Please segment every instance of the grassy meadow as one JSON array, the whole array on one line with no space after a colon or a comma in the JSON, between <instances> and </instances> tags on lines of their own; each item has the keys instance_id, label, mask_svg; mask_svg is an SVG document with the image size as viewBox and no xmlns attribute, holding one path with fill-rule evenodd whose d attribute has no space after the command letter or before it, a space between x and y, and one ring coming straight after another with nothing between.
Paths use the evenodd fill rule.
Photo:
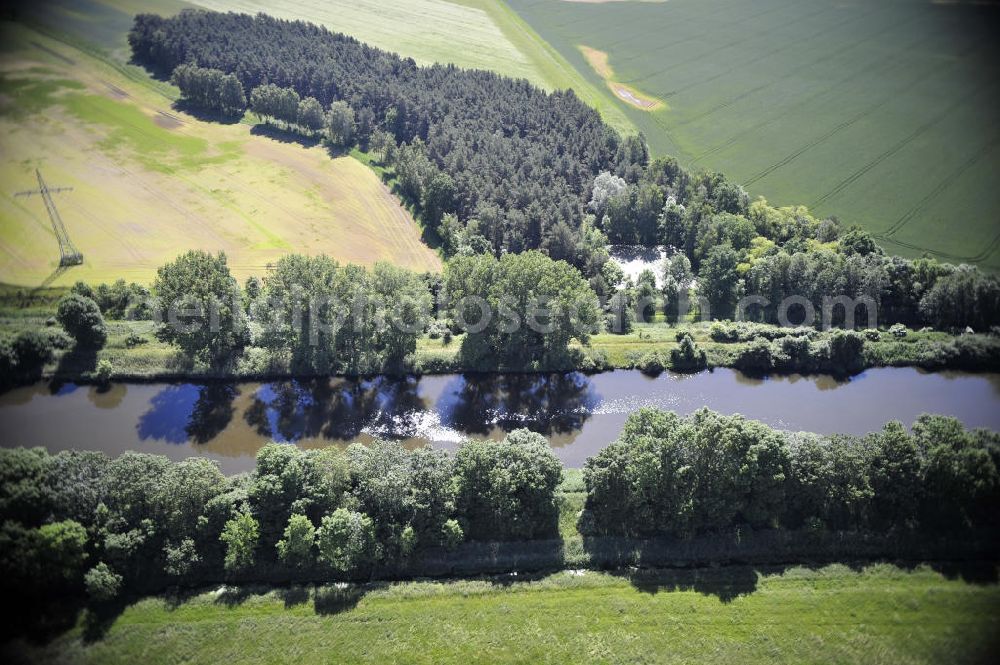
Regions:
<instances>
[{"instance_id":1,"label":"grassy meadow","mask_svg":"<svg viewBox=\"0 0 1000 665\"><path fill-rule=\"evenodd\" d=\"M507 4L596 85L604 85L607 71L596 72L584 53L604 52L616 81L665 105L651 112L620 102L629 119L645 133L655 153L675 155L687 165L720 171L777 205L806 204L819 213L864 226L891 252L913 257L929 253L949 262L971 262L993 270L1000 268L1000 232L996 226L1000 191L993 185L1000 165L1000 131L993 119L998 99L998 49L995 37L1000 11L994 3L952 3L909 0L878 2L827 0L671 0L665 3L611 2L604 3L509 0Z\"/></svg>"},{"instance_id":2,"label":"grassy meadow","mask_svg":"<svg viewBox=\"0 0 1000 665\"><path fill-rule=\"evenodd\" d=\"M0 56L0 130L4 137L4 159L0 171L6 189L0 196L0 282L31 287L114 280L118 277L150 283L158 267L189 247L226 252L235 275L263 274L267 265L290 251L324 252L345 262L369 264L385 259L416 270L440 270L440 258L421 241L421 230L374 171L350 156L332 157L323 146L286 138L247 123L223 124L184 113L173 106L174 89L121 60L122 53L110 34L125 39L121 27L130 24L132 8L104 7L120 26L111 32L63 33L59 29L86 30L87 25L67 23L69 13L52 12L49 25L33 27L20 23L3 23ZM85 257L84 265L59 272L57 245L40 197L14 197L16 191L36 188L34 170L39 167L50 186L71 186L74 191L53 195L71 238ZM107 39L102 49L85 38Z\"/></svg>"},{"instance_id":3,"label":"grassy meadow","mask_svg":"<svg viewBox=\"0 0 1000 665\"><path fill-rule=\"evenodd\" d=\"M84 614L75 627L48 643L17 642L6 644L7 662L64 663L204 663L237 662L357 663L374 662L450 663L491 662L554 663L861 663L989 663L996 645L999 590L995 584L981 585L945 577L925 567L909 571L882 564L860 570L836 565L814 570L757 571L741 568L652 572L616 575L591 571L565 571L527 580L509 577L459 581L428 581L267 590L223 588L190 595L149 598L132 604L116 617L97 619Z\"/></svg>"}]
</instances>

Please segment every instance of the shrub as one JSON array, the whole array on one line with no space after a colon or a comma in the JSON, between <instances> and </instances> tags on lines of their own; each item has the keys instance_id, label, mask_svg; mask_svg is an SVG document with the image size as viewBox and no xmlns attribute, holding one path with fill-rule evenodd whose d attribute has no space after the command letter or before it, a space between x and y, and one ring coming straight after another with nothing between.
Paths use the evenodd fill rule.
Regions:
<instances>
[{"instance_id":1,"label":"shrub","mask_svg":"<svg viewBox=\"0 0 1000 665\"><path fill-rule=\"evenodd\" d=\"M670 362L673 369L680 372L691 372L703 370L707 365L707 356L705 351L699 348L690 334L686 332L679 332L676 337L679 344L677 348L671 350L670 355Z\"/></svg>"},{"instance_id":2,"label":"shrub","mask_svg":"<svg viewBox=\"0 0 1000 665\"><path fill-rule=\"evenodd\" d=\"M895 337L900 338L905 338L908 333L906 326L900 323L896 323L891 326L888 330L889 334Z\"/></svg>"},{"instance_id":3,"label":"shrub","mask_svg":"<svg viewBox=\"0 0 1000 665\"><path fill-rule=\"evenodd\" d=\"M75 294L68 294L59 301L57 312L57 319L66 332L74 338L78 347L83 348L95 349L103 347L107 339L107 330L100 309L95 301L87 297Z\"/></svg>"},{"instance_id":4,"label":"shrub","mask_svg":"<svg viewBox=\"0 0 1000 665\"><path fill-rule=\"evenodd\" d=\"M236 367L236 373L242 376L263 376L273 372L276 368L276 359L274 354L270 350L260 347L252 346L246 348L238 360Z\"/></svg>"},{"instance_id":5,"label":"shrub","mask_svg":"<svg viewBox=\"0 0 1000 665\"><path fill-rule=\"evenodd\" d=\"M126 348L134 348L141 345L147 344L149 340L131 330L124 340Z\"/></svg>"},{"instance_id":6,"label":"shrub","mask_svg":"<svg viewBox=\"0 0 1000 665\"><path fill-rule=\"evenodd\" d=\"M148 320L153 316L150 307L150 294L147 288L137 283L127 283L121 278L111 284L101 283L95 289L82 282L78 282L71 288L71 293L94 300L97 304L103 316L109 319L117 319Z\"/></svg>"},{"instance_id":7,"label":"shrub","mask_svg":"<svg viewBox=\"0 0 1000 665\"><path fill-rule=\"evenodd\" d=\"M733 364L738 369L744 372L754 374L766 374L774 369L772 346L767 340L758 339L746 344L737 354Z\"/></svg>"},{"instance_id":8,"label":"shrub","mask_svg":"<svg viewBox=\"0 0 1000 665\"><path fill-rule=\"evenodd\" d=\"M280 559L291 566L302 566L312 561L316 535L316 530L312 523L307 516L300 514L292 514L284 531L284 538L277 543L277 552Z\"/></svg>"},{"instance_id":9,"label":"shrub","mask_svg":"<svg viewBox=\"0 0 1000 665\"><path fill-rule=\"evenodd\" d=\"M713 341L725 343L745 342L757 339L775 340L785 337L798 337L811 339L817 336L818 332L812 328L802 326L793 328L743 321L717 321L712 323L709 334Z\"/></svg>"},{"instance_id":10,"label":"shrub","mask_svg":"<svg viewBox=\"0 0 1000 665\"><path fill-rule=\"evenodd\" d=\"M113 371L112 363L107 359L100 359L96 368L95 376L100 384L105 385L110 381Z\"/></svg>"},{"instance_id":11,"label":"shrub","mask_svg":"<svg viewBox=\"0 0 1000 665\"><path fill-rule=\"evenodd\" d=\"M829 340L830 348L829 366L824 369L836 375L849 375L859 373L864 367L864 339L861 334L851 331L835 330L831 335Z\"/></svg>"},{"instance_id":12,"label":"shrub","mask_svg":"<svg viewBox=\"0 0 1000 665\"><path fill-rule=\"evenodd\" d=\"M459 546L464 540L464 533L461 526L457 520L453 519L448 519L442 527L442 543L448 550L453 550Z\"/></svg>"},{"instance_id":13,"label":"shrub","mask_svg":"<svg viewBox=\"0 0 1000 665\"><path fill-rule=\"evenodd\" d=\"M224 564L226 570L232 572L248 570L254 564L254 552L257 546L260 533L259 524L255 518L247 512L242 512L227 522L220 538L226 545L226 552Z\"/></svg>"},{"instance_id":14,"label":"shrub","mask_svg":"<svg viewBox=\"0 0 1000 665\"><path fill-rule=\"evenodd\" d=\"M731 343L738 341L738 335L736 329L733 324L716 321L710 325L710 336L713 341L724 343Z\"/></svg>"},{"instance_id":15,"label":"shrub","mask_svg":"<svg viewBox=\"0 0 1000 665\"><path fill-rule=\"evenodd\" d=\"M590 348L583 353L578 364L578 370L585 372L599 372L611 368L607 353L602 349L596 349Z\"/></svg>"},{"instance_id":16,"label":"shrub","mask_svg":"<svg viewBox=\"0 0 1000 665\"><path fill-rule=\"evenodd\" d=\"M116 573L105 562L100 562L85 574L85 585L88 595L96 602L109 602L118 596L121 590L122 582L122 576Z\"/></svg>"},{"instance_id":17,"label":"shrub","mask_svg":"<svg viewBox=\"0 0 1000 665\"><path fill-rule=\"evenodd\" d=\"M43 366L53 358L53 346L51 337L37 330L26 330L20 332L14 339L10 347L16 375L21 378L28 379L32 378L39 374Z\"/></svg>"},{"instance_id":18,"label":"shrub","mask_svg":"<svg viewBox=\"0 0 1000 665\"><path fill-rule=\"evenodd\" d=\"M654 376L658 375L668 368L668 360L666 354L658 349L647 353L642 356L638 363L638 367L643 373ZM675 350L670 353L672 358L676 350Z\"/></svg>"},{"instance_id":19,"label":"shrub","mask_svg":"<svg viewBox=\"0 0 1000 665\"><path fill-rule=\"evenodd\" d=\"M375 531L372 519L363 513L339 507L334 513L323 518L321 526L317 534L320 553L324 560L339 572L348 572L374 562L375 544Z\"/></svg>"},{"instance_id":20,"label":"shrub","mask_svg":"<svg viewBox=\"0 0 1000 665\"><path fill-rule=\"evenodd\" d=\"M438 339L444 336L449 329L446 323L441 321L433 321L429 326L427 332L428 336L432 339Z\"/></svg>"},{"instance_id":21,"label":"shrub","mask_svg":"<svg viewBox=\"0 0 1000 665\"><path fill-rule=\"evenodd\" d=\"M522 540L551 537L558 532L558 510L554 493L562 474L562 466L543 437L525 430L515 430L503 441L478 440L464 444L455 456L456 507L466 536L472 540Z\"/></svg>"}]
</instances>

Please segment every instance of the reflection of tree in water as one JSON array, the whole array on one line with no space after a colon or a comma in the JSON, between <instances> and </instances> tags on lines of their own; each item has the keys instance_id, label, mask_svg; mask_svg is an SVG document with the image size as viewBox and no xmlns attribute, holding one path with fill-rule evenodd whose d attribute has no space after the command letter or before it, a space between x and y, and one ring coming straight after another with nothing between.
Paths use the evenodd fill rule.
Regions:
<instances>
[{"instance_id":1,"label":"reflection of tree in water","mask_svg":"<svg viewBox=\"0 0 1000 665\"><path fill-rule=\"evenodd\" d=\"M412 434L403 430L414 414L427 408L417 391L418 381L412 378L400 379L377 377L372 379L292 381L271 383L261 387L245 414L246 421L262 436L285 442L314 438L345 441L355 439L364 431L378 431L381 435L403 438Z\"/></svg>"},{"instance_id":2,"label":"reflection of tree in water","mask_svg":"<svg viewBox=\"0 0 1000 665\"><path fill-rule=\"evenodd\" d=\"M204 443L221 433L231 421L234 411L233 402L237 393L236 385L219 383L199 386L191 384L172 385L165 388L152 398L149 410L140 417L137 427L139 437L144 440L151 439L164 440L171 443L185 443L189 441Z\"/></svg>"},{"instance_id":3,"label":"reflection of tree in water","mask_svg":"<svg viewBox=\"0 0 1000 665\"><path fill-rule=\"evenodd\" d=\"M438 403L442 424L469 434L487 434L496 427L506 431L524 427L547 435L577 432L590 417L600 398L589 379L581 373L544 375L517 374L499 375L466 375L455 378Z\"/></svg>"},{"instance_id":4,"label":"reflection of tree in water","mask_svg":"<svg viewBox=\"0 0 1000 665\"><path fill-rule=\"evenodd\" d=\"M96 407L102 409L114 409L121 405L128 390L127 384L121 383L115 383L106 385L94 385L89 387L87 396L89 401Z\"/></svg>"},{"instance_id":5,"label":"reflection of tree in water","mask_svg":"<svg viewBox=\"0 0 1000 665\"><path fill-rule=\"evenodd\" d=\"M235 410L233 403L238 391L235 384L221 383L200 386L198 398L193 407L186 429L189 438L198 443L206 443L220 434L231 422Z\"/></svg>"}]
</instances>

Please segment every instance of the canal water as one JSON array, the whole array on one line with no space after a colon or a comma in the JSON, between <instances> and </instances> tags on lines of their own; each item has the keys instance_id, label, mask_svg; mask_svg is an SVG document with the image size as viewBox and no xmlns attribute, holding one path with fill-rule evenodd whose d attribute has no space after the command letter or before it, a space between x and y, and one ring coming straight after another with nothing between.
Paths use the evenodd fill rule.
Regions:
<instances>
[{"instance_id":1,"label":"canal water","mask_svg":"<svg viewBox=\"0 0 1000 665\"><path fill-rule=\"evenodd\" d=\"M880 428L888 419L910 424L923 412L957 416L967 426L1000 430L1000 374L928 373L912 368L877 368L842 382L826 376L786 376L754 379L727 368L687 375L665 373L653 379L637 371L616 371L589 376L579 373L544 375L494 374L249 383L113 384L105 389L83 385L39 383L0 394L0 440L3 446L43 446L54 452L66 449L102 450L113 456L131 450L165 455L176 460L199 454L218 461L226 474L252 469L257 450L271 439L310 448L390 437L412 447L430 444L452 450L469 438L501 438L509 430L524 426L544 434L566 466L577 467L618 436L628 415L644 405L689 413L703 406L725 413L739 413L782 429L834 433L863 434Z\"/></svg>"}]
</instances>

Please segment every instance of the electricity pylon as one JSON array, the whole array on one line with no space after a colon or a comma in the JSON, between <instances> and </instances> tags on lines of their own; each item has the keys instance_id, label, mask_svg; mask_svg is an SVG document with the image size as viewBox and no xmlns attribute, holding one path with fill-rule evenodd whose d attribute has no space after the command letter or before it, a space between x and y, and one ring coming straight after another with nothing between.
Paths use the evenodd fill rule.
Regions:
<instances>
[{"instance_id":1,"label":"electricity pylon","mask_svg":"<svg viewBox=\"0 0 1000 665\"><path fill-rule=\"evenodd\" d=\"M72 187L64 187L48 188L40 172L37 168L36 174L39 185L38 190L29 190L16 193L15 196L31 196L37 194L41 195L45 204L53 229L59 243L60 257L60 268L83 264L83 256L72 243L52 199L50 194L66 191L71 191Z\"/></svg>"}]
</instances>

